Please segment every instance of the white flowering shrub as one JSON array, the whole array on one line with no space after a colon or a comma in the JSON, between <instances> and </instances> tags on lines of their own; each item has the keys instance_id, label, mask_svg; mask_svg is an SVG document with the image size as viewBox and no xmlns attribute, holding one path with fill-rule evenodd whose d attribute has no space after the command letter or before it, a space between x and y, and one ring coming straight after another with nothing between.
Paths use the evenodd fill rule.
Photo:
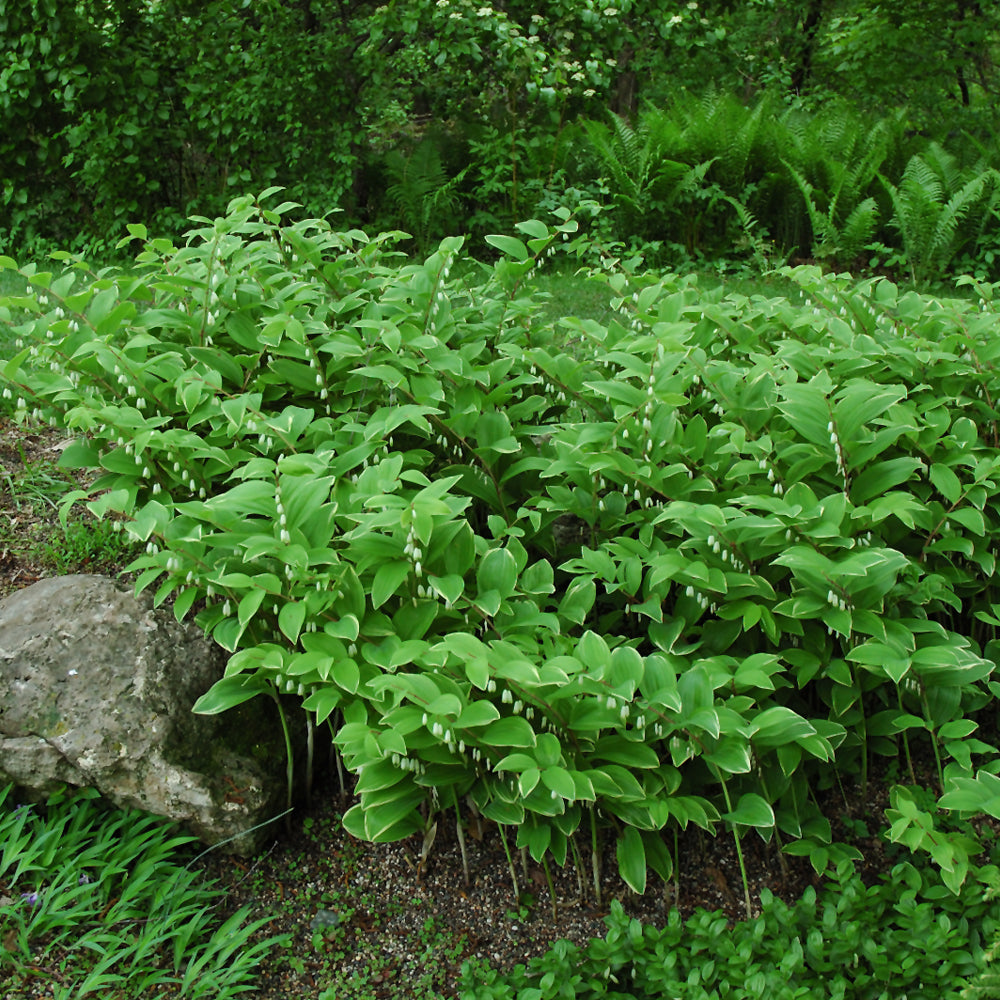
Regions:
<instances>
[{"instance_id":1,"label":"white flowering shrub","mask_svg":"<svg viewBox=\"0 0 1000 1000\"><path fill-rule=\"evenodd\" d=\"M191 232L184 247L150 239L133 268L82 281L72 267L59 277L22 267L31 291L0 303L23 348L1 369L4 385L21 407L77 432L63 464L102 469L89 504L96 513L119 512L146 552L131 567L181 619L197 604L197 622L232 654L225 677L201 697L197 710L217 713L259 694L298 696L313 723L330 726L345 763L357 776L357 803L343 818L352 834L383 842L428 830L440 814L476 808L540 861L580 862L577 834L590 841L596 867L601 829L615 831L620 874L642 892L650 869L669 878L675 830L690 825L757 831L822 869L848 855L818 807L816 792L867 771L873 754L905 754L916 739L934 747L941 790L953 792L998 769L997 750L975 737L977 713L993 700L998 610L993 609L1000 434L997 422L997 314L987 285L982 303L902 294L889 282L789 269L800 297L752 299L699 289L696 279L607 269L615 319L543 321L530 280L537 261L576 229L567 211L554 226L524 221L517 235L489 237L503 259L455 278L462 240L448 239L422 263L393 252L394 236L335 231L324 221L283 222L294 206L262 207L270 192Z\"/></svg>"}]
</instances>

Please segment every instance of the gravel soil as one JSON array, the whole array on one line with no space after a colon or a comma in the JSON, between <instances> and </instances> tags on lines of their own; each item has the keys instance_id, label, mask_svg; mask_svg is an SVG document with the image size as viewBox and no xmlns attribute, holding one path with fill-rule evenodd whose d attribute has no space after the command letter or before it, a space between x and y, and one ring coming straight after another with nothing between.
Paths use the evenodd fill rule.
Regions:
<instances>
[{"instance_id":1,"label":"gravel soil","mask_svg":"<svg viewBox=\"0 0 1000 1000\"><path fill-rule=\"evenodd\" d=\"M721 912L732 922L746 917L741 879L732 836L711 837L691 828L679 836L676 880L668 884L653 876L644 896L637 896L618 878L613 843L604 843L600 852L601 899L595 898L587 846L581 843L585 867L580 880L570 862L562 869L551 867L557 907L554 916L544 869L514 851L515 890L499 830L467 813L462 822L469 877L466 883L456 824L442 819L426 867L420 864L422 837L387 845L360 843L344 832L339 821L344 806L337 786L320 788L312 808L301 809L264 855L242 862L212 853L197 863L226 887L225 911L249 905L254 916L276 915L263 933L289 933L290 940L261 971L260 990L252 995L265 1000L304 998L456 996L460 967L466 959L479 959L502 971L544 952L554 941L565 938L583 945L590 937L603 937L611 900L620 900L626 913L652 925L662 925L675 906L686 918L700 908ZM750 833L742 842L753 909L756 913L762 887L791 903L819 880L806 860L779 856L774 846ZM866 824L875 835L884 825L882 811L888 805L887 786L884 781L871 787L867 804L849 794L846 809L838 791L825 797L831 807L835 839L853 842L863 853L862 874L872 882L887 866L883 840L877 836L858 836L861 816L878 817ZM337 993L322 994L332 984L340 984Z\"/></svg>"}]
</instances>

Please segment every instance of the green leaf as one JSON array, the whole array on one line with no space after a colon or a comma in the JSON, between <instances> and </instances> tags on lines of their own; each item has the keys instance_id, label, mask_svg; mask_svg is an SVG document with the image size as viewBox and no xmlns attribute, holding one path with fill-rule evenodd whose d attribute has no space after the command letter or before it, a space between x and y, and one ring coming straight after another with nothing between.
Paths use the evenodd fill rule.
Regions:
<instances>
[{"instance_id":1,"label":"green leaf","mask_svg":"<svg viewBox=\"0 0 1000 1000\"><path fill-rule=\"evenodd\" d=\"M755 827L763 829L773 828L776 820L771 806L766 800L756 793L746 793L741 796L736 808L732 813L724 814L722 818L729 823Z\"/></svg>"},{"instance_id":2,"label":"green leaf","mask_svg":"<svg viewBox=\"0 0 1000 1000\"><path fill-rule=\"evenodd\" d=\"M360 624L358 618L352 614L346 614L337 621L327 622L323 628L324 633L333 637L344 639L350 642L354 642L358 639L360 628Z\"/></svg>"},{"instance_id":3,"label":"green leaf","mask_svg":"<svg viewBox=\"0 0 1000 1000\"><path fill-rule=\"evenodd\" d=\"M858 434L862 427L894 405L906 396L906 389L901 386L891 386L879 385L863 379L854 379L837 394L837 404L835 409L837 430L846 447L858 440Z\"/></svg>"},{"instance_id":4,"label":"green leaf","mask_svg":"<svg viewBox=\"0 0 1000 1000\"><path fill-rule=\"evenodd\" d=\"M574 799L592 802L595 801L596 795L594 786L587 772L573 770L569 772L574 784Z\"/></svg>"},{"instance_id":5,"label":"green leaf","mask_svg":"<svg viewBox=\"0 0 1000 1000\"><path fill-rule=\"evenodd\" d=\"M961 483L958 477L949 467L939 463L933 463L930 468L928 474L930 481L938 491L949 503L954 504L960 499L962 490Z\"/></svg>"},{"instance_id":6,"label":"green leaf","mask_svg":"<svg viewBox=\"0 0 1000 1000\"><path fill-rule=\"evenodd\" d=\"M973 507L963 507L950 511L948 517L953 521L961 525L980 537L986 535L986 525L984 517L981 511Z\"/></svg>"},{"instance_id":7,"label":"green leaf","mask_svg":"<svg viewBox=\"0 0 1000 1000\"><path fill-rule=\"evenodd\" d=\"M366 841L368 837L365 822L365 813L361 804L355 804L343 814L341 822L345 830L357 840Z\"/></svg>"},{"instance_id":8,"label":"green leaf","mask_svg":"<svg viewBox=\"0 0 1000 1000\"><path fill-rule=\"evenodd\" d=\"M219 621L212 629L212 637L215 642L231 653L236 651L245 628L236 618L230 618Z\"/></svg>"},{"instance_id":9,"label":"green leaf","mask_svg":"<svg viewBox=\"0 0 1000 1000\"><path fill-rule=\"evenodd\" d=\"M486 411L480 415L476 425L475 438L478 448L494 452L498 454L512 454L520 451L520 445L513 435L510 420L502 411Z\"/></svg>"},{"instance_id":10,"label":"green leaf","mask_svg":"<svg viewBox=\"0 0 1000 1000\"><path fill-rule=\"evenodd\" d=\"M325 685L318 688L302 702L302 707L305 711L316 713L316 724L320 725L327 720L340 705L342 700L342 694L335 686Z\"/></svg>"},{"instance_id":11,"label":"green leaf","mask_svg":"<svg viewBox=\"0 0 1000 1000\"><path fill-rule=\"evenodd\" d=\"M72 469L81 468L96 468L100 463L100 450L95 442L85 439L78 439L63 449L58 462L59 467Z\"/></svg>"},{"instance_id":12,"label":"green leaf","mask_svg":"<svg viewBox=\"0 0 1000 1000\"><path fill-rule=\"evenodd\" d=\"M454 605L460 598L464 591L464 578L456 574L451 574L444 577L429 575L427 581L434 591L450 605Z\"/></svg>"},{"instance_id":13,"label":"green leaf","mask_svg":"<svg viewBox=\"0 0 1000 1000\"><path fill-rule=\"evenodd\" d=\"M604 678L611 665L611 653L604 638L588 629L579 640L574 655L583 664L586 671L590 676L597 678Z\"/></svg>"},{"instance_id":14,"label":"green leaf","mask_svg":"<svg viewBox=\"0 0 1000 1000\"><path fill-rule=\"evenodd\" d=\"M831 409L826 390L829 377L824 370L821 376L816 376L810 383L790 383L782 386L783 401L778 406L790 424L803 438L825 450L832 450L831 433L828 428L831 417Z\"/></svg>"},{"instance_id":15,"label":"green leaf","mask_svg":"<svg viewBox=\"0 0 1000 1000\"><path fill-rule=\"evenodd\" d=\"M714 690L710 679L704 667L699 664L683 672L678 680L677 688L682 702L684 715L690 717L703 710L712 707L714 700Z\"/></svg>"},{"instance_id":16,"label":"green leaf","mask_svg":"<svg viewBox=\"0 0 1000 1000\"><path fill-rule=\"evenodd\" d=\"M427 713L432 716L443 716L447 718L456 717L462 710L463 704L461 699L457 695L450 693L444 693L437 696L427 703L426 708Z\"/></svg>"},{"instance_id":17,"label":"green leaf","mask_svg":"<svg viewBox=\"0 0 1000 1000\"><path fill-rule=\"evenodd\" d=\"M269 682L262 678L254 675L237 675L220 678L205 694L203 694L195 703L191 710L197 714L209 715L218 714L255 697L260 694L269 692L272 688Z\"/></svg>"},{"instance_id":18,"label":"green leaf","mask_svg":"<svg viewBox=\"0 0 1000 1000\"><path fill-rule=\"evenodd\" d=\"M279 612L278 619L279 630L293 643L297 640L306 616L306 607L304 603L300 602L289 601L282 606Z\"/></svg>"},{"instance_id":19,"label":"green leaf","mask_svg":"<svg viewBox=\"0 0 1000 1000\"><path fill-rule=\"evenodd\" d=\"M484 817L496 823L521 828L525 820L525 808L520 802L506 801L500 798L494 798L486 802L481 808Z\"/></svg>"},{"instance_id":20,"label":"green leaf","mask_svg":"<svg viewBox=\"0 0 1000 1000\"><path fill-rule=\"evenodd\" d=\"M633 646L622 645L616 647L610 654L610 668L604 678L616 693L630 699L642 681L644 673L644 659Z\"/></svg>"},{"instance_id":21,"label":"green leaf","mask_svg":"<svg viewBox=\"0 0 1000 1000\"><path fill-rule=\"evenodd\" d=\"M647 868L645 847L639 830L632 826L628 826L618 841L616 847L616 853L620 876L633 891L640 895L645 892L647 876Z\"/></svg>"},{"instance_id":22,"label":"green leaf","mask_svg":"<svg viewBox=\"0 0 1000 1000\"><path fill-rule=\"evenodd\" d=\"M526 568L521 574L519 582L519 588L523 593L537 595L545 595L553 593L555 589L552 563L547 560L539 560Z\"/></svg>"},{"instance_id":23,"label":"green leaf","mask_svg":"<svg viewBox=\"0 0 1000 1000\"><path fill-rule=\"evenodd\" d=\"M569 621L579 625L583 624L594 605L596 598L596 586L592 578L577 578L570 583L559 605L558 614Z\"/></svg>"},{"instance_id":24,"label":"green leaf","mask_svg":"<svg viewBox=\"0 0 1000 1000\"><path fill-rule=\"evenodd\" d=\"M540 779L540 771L536 766L532 766L525 769L518 777L518 788L522 798L527 798L537 785Z\"/></svg>"},{"instance_id":25,"label":"green leaf","mask_svg":"<svg viewBox=\"0 0 1000 1000\"><path fill-rule=\"evenodd\" d=\"M266 595L266 591L261 587L257 587L247 592L240 600L238 607L238 620L241 625L245 626L256 614Z\"/></svg>"},{"instance_id":26,"label":"green leaf","mask_svg":"<svg viewBox=\"0 0 1000 1000\"><path fill-rule=\"evenodd\" d=\"M563 767L547 767L542 772L542 784L549 789L569 802L573 802L576 798L576 783L570 773Z\"/></svg>"},{"instance_id":27,"label":"green leaf","mask_svg":"<svg viewBox=\"0 0 1000 1000\"><path fill-rule=\"evenodd\" d=\"M342 659L333 664L329 677L341 688L351 694L356 694L360 683L360 673L357 663L352 659Z\"/></svg>"},{"instance_id":28,"label":"green leaf","mask_svg":"<svg viewBox=\"0 0 1000 1000\"><path fill-rule=\"evenodd\" d=\"M371 601L373 609L378 609L395 594L398 589L409 576L413 568L407 560L394 560L382 564L376 572L371 587Z\"/></svg>"},{"instance_id":29,"label":"green leaf","mask_svg":"<svg viewBox=\"0 0 1000 1000\"><path fill-rule=\"evenodd\" d=\"M536 219L532 219L516 223L516 228L530 237L537 239L546 239L549 235L548 229L542 221Z\"/></svg>"},{"instance_id":30,"label":"green leaf","mask_svg":"<svg viewBox=\"0 0 1000 1000\"><path fill-rule=\"evenodd\" d=\"M477 569L477 584L480 595L492 590L498 592L503 600L513 595L517 579L517 565L513 554L507 549L492 549L483 556Z\"/></svg>"},{"instance_id":31,"label":"green leaf","mask_svg":"<svg viewBox=\"0 0 1000 1000\"><path fill-rule=\"evenodd\" d=\"M942 808L969 813L984 813L1000 820L1000 778L984 770L980 770L975 779L964 777L951 778L948 782L948 789L939 800L939 804Z\"/></svg>"},{"instance_id":32,"label":"green leaf","mask_svg":"<svg viewBox=\"0 0 1000 1000\"><path fill-rule=\"evenodd\" d=\"M776 685L771 675L780 673L782 668L780 658L772 654L752 654L740 663L734 678L734 683L739 690L756 688L773 691ZM744 617L744 629L747 621Z\"/></svg>"},{"instance_id":33,"label":"green leaf","mask_svg":"<svg viewBox=\"0 0 1000 1000\"><path fill-rule=\"evenodd\" d=\"M905 457L898 457L870 465L857 474L851 484L851 497L854 503L859 506L884 495L892 488L908 481L914 472L922 468L921 460L915 458Z\"/></svg>"},{"instance_id":34,"label":"green leaf","mask_svg":"<svg viewBox=\"0 0 1000 1000\"><path fill-rule=\"evenodd\" d=\"M738 774L749 773L752 766L749 746L742 738L723 738L716 747L703 752L704 759L716 767L730 774Z\"/></svg>"},{"instance_id":35,"label":"green leaf","mask_svg":"<svg viewBox=\"0 0 1000 1000\"><path fill-rule=\"evenodd\" d=\"M487 701L480 700L467 705L460 713L455 721L455 727L461 729L479 728L499 719L501 714L493 704Z\"/></svg>"},{"instance_id":36,"label":"green leaf","mask_svg":"<svg viewBox=\"0 0 1000 1000\"><path fill-rule=\"evenodd\" d=\"M977 723L971 719L966 718L962 719L956 719L946 723L940 727L937 734L940 740L945 740L962 739L974 732L977 727Z\"/></svg>"},{"instance_id":37,"label":"green leaf","mask_svg":"<svg viewBox=\"0 0 1000 1000\"><path fill-rule=\"evenodd\" d=\"M426 795L422 789L401 787L398 794L389 800L374 807L365 809L365 828L367 839L374 843L386 843L405 839L423 828L423 821L418 811L421 804L425 801Z\"/></svg>"},{"instance_id":38,"label":"green leaf","mask_svg":"<svg viewBox=\"0 0 1000 1000\"><path fill-rule=\"evenodd\" d=\"M394 765L390 759L379 759L366 763L358 778L355 788L356 794L361 795L402 785L404 791L410 783L407 774Z\"/></svg>"},{"instance_id":39,"label":"green leaf","mask_svg":"<svg viewBox=\"0 0 1000 1000\"><path fill-rule=\"evenodd\" d=\"M630 740L619 734L611 734L598 739L593 750L593 759L617 763L633 768L656 768L660 763L659 757L653 747L648 744Z\"/></svg>"},{"instance_id":40,"label":"green leaf","mask_svg":"<svg viewBox=\"0 0 1000 1000\"><path fill-rule=\"evenodd\" d=\"M490 672L487 647L476 637L460 632L454 632L445 641L435 648L435 652L443 647L447 649L450 654L457 656L464 665L465 672L473 686L480 690L486 690L490 680Z\"/></svg>"},{"instance_id":41,"label":"green leaf","mask_svg":"<svg viewBox=\"0 0 1000 1000\"><path fill-rule=\"evenodd\" d=\"M516 773L520 773L528 769L537 767L537 762L533 757L523 753L518 752L508 755L495 764L494 769L499 772L510 771Z\"/></svg>"},{"instance_id":42,"label":"green leaf","mask_svg":"<svg viewBox=\"0 0 1000 1000\"><path fill-rule=\"evenodd\" d=\"M488 726L483 735L483 739L498 749L509 746L534 747L536 743L535 732L527 721L518 716L509 716L498 720Z\"/></svg>"},{"instance_id":43,"label":"green leaf","mask_svg":"<svg viewBox=\"0 0 1000 1000\"><path fill-rule=\"evenodd\" d=\"M523 262L529 259L530 254L525 244L518 238L506 235L491 235L485 237L486 242L519 262Z\"/></svg>"},{"instance_id":44,"label":"green leaf","mask_svg":"<svg viewBox=\"0 0 1000 1000\"><path fill-rule=\"evenodd\" d=\"M603 699L576 700L571 708L568 728L576 732L588 735L594 735L604 729L614 729L620 724L620 715L617 708L609 708Z\"/></svg>"},{"instance_id":45,"label":"green leaf","mask_svg":"<svg viewBox=\"0 0 1000 1000\"><path fill-rule=\"evenodd\" d=\"M518 848L527 847L532 858L540 863L551 843L552 828L545 822L541 823L534 821L522 825L518 828L516 844Z\"/></svg>"},{"instance_id":46,"label":"green leaf","mask_svg":"<svg viewBox=\"0 0 1000 1000\"><path fill-rule=\"evenodd\" d=\"M562 761L562 747L558 738L553 733L543 732L537 736L535 757L541 767L549 767L557 765Z\"/></svg>"},{"instance_id":47,"label":"green leaf","mask_svg":"<svg viewBox=\"0 0 1000 1000\"><path fill-rule=\"evenodd\" d=\"M808 721L786 706L774 706L761 712L751 721L751 737L755 746L765 748L775 747L791 743L805 737L815 735L816 730Z\"/></svg>"}]
</instances>

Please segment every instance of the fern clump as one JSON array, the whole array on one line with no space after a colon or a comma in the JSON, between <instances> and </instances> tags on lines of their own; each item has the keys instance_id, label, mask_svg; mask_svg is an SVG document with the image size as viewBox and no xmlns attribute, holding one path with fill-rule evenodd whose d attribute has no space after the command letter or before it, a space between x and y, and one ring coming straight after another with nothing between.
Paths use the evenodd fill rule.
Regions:
<instances>
[{"instance_id":1,"label":"fern clump","mask_svg":"<svg viewBox=\"0 0 1000 1000\"><path fill-rule=\"evenodd\" d=\"M386 199L394 214L393 222L402 228L411 231L417 254L424 254L432 239L447 235L457 217L459 202L459 187L469 168L464 169L453 176L448 175L438 145L432 137L423 137L408 153L398 148L388 151L384 160L389 182L386 191Z\"/></svg>"},{"instance_id":2,"label":"fern clump","mask_svg":"<svg viewBox=\"0 0 1000 1000\"><path fill-rule=\"evenodd\" d=\"M915 154L908 163L898 186L883 177L882 182L891 200L894 213L889 223L899 233L914 282L940 276L959 253L973 238L970 216L996 186L999 174L994 168L979 166L963 171L955 157L936 143L931 143L923 154Z\"/></svg>"}]
</instances>

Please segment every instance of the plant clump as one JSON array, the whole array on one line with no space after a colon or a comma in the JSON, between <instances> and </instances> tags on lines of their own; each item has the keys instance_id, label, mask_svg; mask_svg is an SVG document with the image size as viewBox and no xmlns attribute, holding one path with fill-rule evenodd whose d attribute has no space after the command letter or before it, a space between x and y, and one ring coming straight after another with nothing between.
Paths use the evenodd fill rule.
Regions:
<instances>
[{"instance_id":1,"label":"plant clump","mask_svg":"<svg viewBox=\"0 0 1000 1000\"><path fill-rule=\"evenodd\" d=\"M935 756L938 803L924 809L904 786L894 792L891 838L931 854L949 891L959 893L981 847L975 837L941 832L937 810L997 815L998 749L976 735L994 696L999 612L993 593L1000 438L998 434L994 286L976 282L976 299L938 299L805 266L782 272L801 290L791 297L749 298L700 289L696 278L642 272L635 261L602 258L591 274L612 292L611 320L542 319L531 277L559 246L587 253L569 210L487 239L501 259L455 277L464 241L449 237L424 261L410 262L392 248L397 235L338 232L322 220L286 221L297 205L264 206L271 192L235 200L225 218L200 220L183 247L148 239L134 267L81 281L82 261L58 276L22 267L29 289L0 303L22 346L1 370L17 406L78 432L62 464L101 470L92 491L70 494L98 514L116 514L145 551L131 565L141 588L195 620L232 655L225 676L199 699L197 711L220 712L257 696L299 698L308 718L307 771L318 726L328 727L359 796L343 822L354 836L380 842L422 834L429 852L436 824L476 813L500 825L508 855L521 848L542 866L574 864L582 884L599 885L598 834L612 831L620 876L641 894L651 872L669 881L677 864L675 832L690 826L729 833L737 848L751 831L824 873L857 853L834 840L816 793L852 775L865 787L873 755L910 755L918 742Z\"/></svg>"}]
</instances>

